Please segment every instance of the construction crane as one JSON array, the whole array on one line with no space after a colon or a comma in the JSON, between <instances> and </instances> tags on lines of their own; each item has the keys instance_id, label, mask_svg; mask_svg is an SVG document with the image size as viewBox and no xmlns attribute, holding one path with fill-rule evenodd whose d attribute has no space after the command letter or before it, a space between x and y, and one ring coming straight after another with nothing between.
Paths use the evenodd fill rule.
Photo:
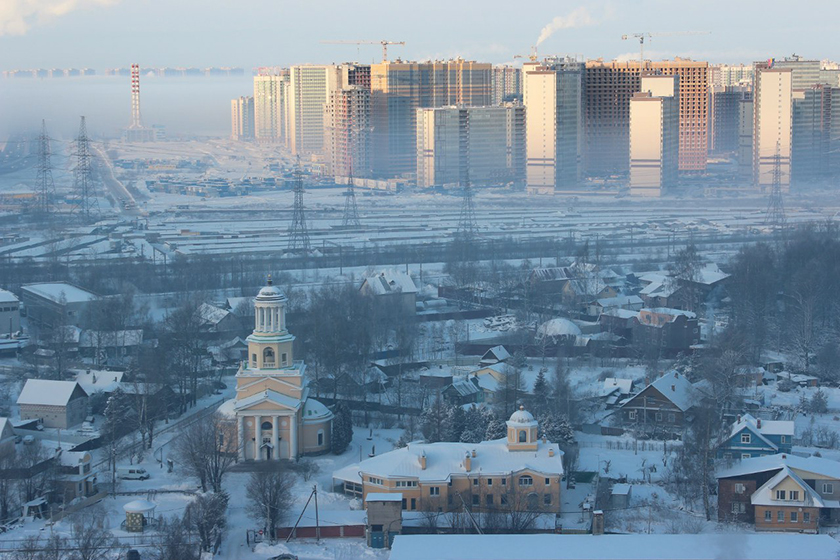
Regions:
<instances>
[{"instance_id":1,"label":"construction crane","mask_svg":"<svg viewBox=\"0 0 840 560\"><path fill-rule=\"evenodd\" d=\"M321 41L322 44L353 44L357 45L370 44L378 44L382 46L383 62L388 61L388 45L396 45L405 46L405 41L394 41L382 40L380 41Z\"/></svg>"},{"instance_id":2,"label":"construction crane","mask_svg":"<svg viewBox=\"0 0 840 560\"><path fill-rule=\"evenodd\" d=\"M638 39L640 46L640 64L644 66L644 46L646 37L649 39L654 37L669 36L705 35L712 33L709 31L683 31L681 32L659 32L651 33L647 32L626 34L622 35L622 40L628 40L633 38Z\"/></svg>"}]
</instances>

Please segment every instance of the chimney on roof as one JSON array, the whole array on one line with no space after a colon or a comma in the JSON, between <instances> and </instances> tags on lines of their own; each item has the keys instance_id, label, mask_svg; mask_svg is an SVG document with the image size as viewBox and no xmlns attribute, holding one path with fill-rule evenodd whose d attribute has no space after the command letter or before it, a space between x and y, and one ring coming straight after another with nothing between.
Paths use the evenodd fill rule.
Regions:
<instances>
[{"instance_id":1,"label":"chimney on roof","mask_svg":"<svg viewBox=\"0 0 840 560\"><path fill-rule=\"evenodd\" d=\"M464 461L464 465L466 472L470 472L471 470L471 456L469 452L466 452L465 458Z\"/></svg>"},{"instance_id":2,"label":"chimney on roof","mask_svg":"<svg viewBox=\"0 0 840 560\"><path fill-rule=\"evenodd\" d=\"M474 458L476 457L476 450L474 449L472 449L471 453L471 457Z\"/></svg>"},{"instance_id":3,"label":"chimney on roof","mask_svg":"<svg viewBox=\"0 0 840 560\"><path fill-rule=\"evenodd\" d=\"M740 423L741 421L741 417L740 413L737 417L737 423Z\"/></svg>"},{"instance_id":4,"label":"chimney on roof","mask_svg":"<svg viewBox=\"0 0 840 560\"><path fill-rule=\"evenodd\" d=\"M671 388L672 392L675 392L675 385L673 384L672 383Z\"/></svg>"},{"instance_id":5,"label":"chimney on roof","mask_svg":"<svg viewBox=\"0 0 840 560\"><path fill-rule=\"evenodd\" d=\"M420 465L422 470L425 470L427 466L427 459L424 451L420 457Z\"/></svg>"},{"instance_id":6,"label":"chimney on roof","mask_svg":"<svg viewBox=\"0 0 840 560\"><path fill-rule=\"evenodd\" d=\"M547 437L545 433L543 433L542 436L542 443L545 444L547 443Z\"/></svg>"},{"instance_id":7,"label":"chimney on roof","mask_svg":"<svg viewBox=\"0 0 840 560\"><path fill-rule=\"evenodd\" d=\"M782 459L786 459L786 454L782 454Z\"/></svg>"},{"instance_id":8,"label":"chimney on roof","mask_svg":"<svg viewBox=\"0 0 840 560\"><path fill-rule=\"evenodd\" d=\"M756 424L757 428L760 429L761 429L761 420L762 419L758 418Z\"/></svg>"},{"instance_id":9,"label":"chimney on roof","mask_svg":"<svg viewBox=\"0 0 840 560\"><path fill-rule=\"evenodd\" d=\"M548 451L548 455L549 457L553 457L555 455L554 448L552 447L550 447Z\"/></svg>"}]
</instances>

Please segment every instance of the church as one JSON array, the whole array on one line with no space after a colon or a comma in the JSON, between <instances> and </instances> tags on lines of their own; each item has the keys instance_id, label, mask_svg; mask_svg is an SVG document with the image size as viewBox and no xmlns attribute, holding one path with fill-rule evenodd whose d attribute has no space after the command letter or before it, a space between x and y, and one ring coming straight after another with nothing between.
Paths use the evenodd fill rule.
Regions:
<instances>
[{"instance_id":1,"label":"church","mask_svg":"<svg viewBox=\"0 0 840 560\"><path fill-rule=\"evenodd\" d=\"M248 344L248 359L242 362L236 376L236 397L220 406L219 413L236 423L237 449L240 460L265 460L288 459L295 460L304 455L316 455L329 451L333 414L326 406L309 396L309 385L305 375L305 363L294 359L293 348L294 336L286 329L285 312L287 298L279 288L273 285L269 275L268 284L260 290L255 300L255 328L246 340Z\"/></svg>"}]
</instances>

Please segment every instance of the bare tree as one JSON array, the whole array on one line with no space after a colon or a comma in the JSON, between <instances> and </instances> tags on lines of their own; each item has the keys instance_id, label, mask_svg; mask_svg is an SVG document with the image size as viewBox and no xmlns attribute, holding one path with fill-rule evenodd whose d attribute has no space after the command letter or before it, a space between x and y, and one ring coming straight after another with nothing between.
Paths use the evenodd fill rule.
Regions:
<instances>
[{"instance_id":1,"label":"bare tree","mask_svg":"<svg viewBox=\"0 0 840 560\"><path fill-rule=\"evenodd\" d=\"M246 507L249 516L258 523L262 523L271 540L275 538L277 528L285 516L293 503L292 490L294 483L294 478L291 472L276 465L271 464L251 474L246 487L246 495L250 501Z\"/></svg>"},{"instance_id":2,"label":"bare tree","mask_svg":"<svg viewBox=\"0 0 840 560\"><path fill-rule=\"evenodd\" d=\"M103 521L107 518L104 511L87 511L75 517L72 527L72 543L76 549L72 560L107 560L112 557L112 549L118 545L117 541L108 529L104 527Z\"/></svg>"},{"instance_id":3,"label":"bare tree","mask_svg":"<svg viewBox=\"0 0 840 560\"><path fill-rule=\"evenodd\" d=\"M203 493L209 489L216 493L222 492L222 480L238 457L237 449L230 444L236 440L238 446L244 442L238 442L234 424L217 413L207 418L203 418L193 423L185 429L175 442L175 452L189 475L199 479Z\"/></svg>"},{"instance_id":4,"label":"bare tree","mask_svg":"<svg viewBox=\"0 0 840 560\"><path fill-rule=\"evenodd\" d=\"M174 516L167 519L162 519L160 526L152 538L151 557L155 560L198 560L200 556L199 546L195 543L190 528L186 522Z\"/></svg>"},{"instance_id":5,"label":"bare tree","mask_svg":"<svg viewBox=\"0 0 840 560\"><path fill-rule=\"evenodd\" d=\"M226 511L228 503L228 496L225 492L216 493L200 494L191 502L187 505L184 515L184 524L190 528L198 537L201 550L208 553L216 540L221 538L222 533L226 525Z\"/></svg>"}]
</instances>

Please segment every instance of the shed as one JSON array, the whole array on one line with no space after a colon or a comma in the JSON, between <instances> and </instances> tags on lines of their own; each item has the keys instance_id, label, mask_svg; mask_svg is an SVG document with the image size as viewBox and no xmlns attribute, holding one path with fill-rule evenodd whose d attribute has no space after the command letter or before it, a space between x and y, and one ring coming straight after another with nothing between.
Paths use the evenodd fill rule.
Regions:
<instances>
[{"instance_id":1,"label":"shed","mask_svg":"<svg viewBox=\"0 0 840 560\"><path fill-rule=\"evenodd\" d=\"M631 495L632 485L624 483L616 483L612 489L610 499L610 505L612 509L623 509L629 507Z\"/></svg>"}]
</instances>

